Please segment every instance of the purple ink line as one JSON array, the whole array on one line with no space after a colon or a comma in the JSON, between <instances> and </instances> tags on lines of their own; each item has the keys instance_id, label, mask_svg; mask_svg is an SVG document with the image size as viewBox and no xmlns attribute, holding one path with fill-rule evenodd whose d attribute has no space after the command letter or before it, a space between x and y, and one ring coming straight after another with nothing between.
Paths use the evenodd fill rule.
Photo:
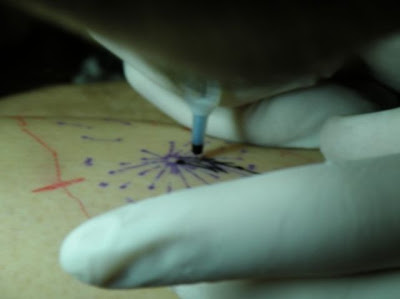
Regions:
<instances>
[{"instance_id":1,"label":"purple ink line","mask_svg":"<svg viewBox=\"0 0 400 299\"><path fill-rule=\"evenodd\" d=\"M152 182L147 188L152 190L156 187L155 186L156 183L168 167L166 164L158 173L155 177Z\"/></svg>"},{"instance_id":2,"label":"purple ink line","mask_svg":"<svg viewBox=\"0 0 400 299\"><path fill-rule=\"evenodd\" d=\"M182 169L186 171L196 178L200 181L204 183L205 184L209 184L205 179L201 177L197 174L188 168L186 167L182 167Z\"/></svg>"},{"instance_id":3,"label":"purple ink line","mask_svg":"<svg viewBox=\"0 0 400 299\"><path fill-rule=\"evenodd\" d=\"M129 126L131 125L131 122L127 121L125 121L117 119L107 118L102 119L105 121L112 122L114 122Z\"/></svg>"},{"instance_id":4,"label":"purple ink line","mask_svg":"<svg viewBox=\"0 0 400 299\"><path fill-rule=\"evenodd\" d=\"M205 174L213 178L214 179L220 179L220 176L216 175L210 171L209 170L200 168L201 169L197 169L195 170L201 171Z\"/></svg>"},{"instance_id":5,"label":"purple ink line","mask_svg":"<svg viewBox=\"0 0 400 299\"><path fill-rule=\"evenodd\" d=\"M147 158L143 159L143 158L140 160L145 161L148 163L152 163L154 162L161 163L165 160L164 159L163 157L154 157L156 158L150 157L152 158Z\"/></svg>"},{"instance_id":6,"label":"purple ink line","mask_svg":"<svg viewBox=\"0 0 400 299\"><path fill-rule=\"evenodd\" d=\"M251 175L248 173L246 173L246 169L245 168L242 170L240 169L227 167L223 166L222 168L228 173L235 173L241 176L242 177Z\"/></svg>"},{"instance_id":7,"label":"purple ink line","mask_svg":"<svg viewBox=\"0 0 400 299\"><path fill-rule=\"evenodd\" d=\"M152 162L150 163L146 162L141 164L129 166L124 168L113 170L111 170L107 173L111 174L115 174L117 172L123 172L140 167L152 164L160 163L158 162Z\"/></svg>"},{"instance_id":8,"label":"purple ink line","mask_svg":"<svg viewBox=\"0 0 400 299\"><path fill-rule=\"evenodd\" d=\"M180 170L177 174L181 179L183 182L186 188L191 188L191 187L188 183L186 179Z\"/></svg>"},{"instance_id":9,"label":"purple ink line","mask_svg":"<svg viewBox=\"0 0 400 299\"><path fill-rule=\"evenodd\" d=\"M75 123L60 121L55 122L60 126L69 126L83 128L88 129L92 129L92 126L84 125L79 123Z\"/></svg>"},{"instance_id":10,"label":"purple ink line","mask_svg":"<svg viewBox=\"0 0 400 299\"><path fill-rule=\"evenodd\" d=\"M138 173L139 176L143 176L156 169L158 169L162 166L160 165L155 165L157 166L147 169L146 169Z\"/></svg>"},{"instance_id":11,"label":"purple ink line","mask_svg":"<svg viewBox=\"0 0 400 299\"><path fill-rule=\"evenodd\" d=\"M173 141L169 141L169 148L168 152L166 156L171 155L173 152L175 148L175 142Z\"/></svg>"},{"instance_id":12,"label":"purple ink line","mask_svg":"<svg viewBox=\"0 0 400 299\"><path fill-rule=\"evenodd\" d=\"M123 141L123 139L119 137L120 138L111 139L101 138L97 138L85 135L82 135L81 138L87 140L102 142L119 142Z\"/></svg>"},{"instance_id":13,"label":"purple ink line","mask_svg":"<svg viewBox=\"0 0 400 299\"><path fill-rule=\"evenodd\" d=\"M225 160L230 161L234 160L243 161L243 157L237 156L239 157L233 157L225 156L221 156L223 157L218 157L218 160Z\"/></svg>"},{"instance_id":14,"label":"purple ink line","mask_svg":"<svg viewBox=\"0 0 400 299\"><path fill-rule=\"evenodd\" d=\"M162 156L152 152L146 149L141 149L141 152L149 154L157 157L162 158Z\"/></svg>"}]
</instances>

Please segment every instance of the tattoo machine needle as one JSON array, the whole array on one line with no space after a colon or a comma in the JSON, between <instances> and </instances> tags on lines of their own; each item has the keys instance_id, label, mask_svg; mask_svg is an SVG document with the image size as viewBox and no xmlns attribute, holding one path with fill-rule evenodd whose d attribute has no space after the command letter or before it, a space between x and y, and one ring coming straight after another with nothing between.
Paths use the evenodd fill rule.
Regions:
<instances>
[{"instance_id":1,"label":"tattoo machine needle","mask_svg":"<svg viewBox=\"0 0 400 299\"><path fill-rule=\"evenodd\" d=\"M213 81L202 82L196 81L194 82L187 82L184 86L184 97L187 103L188 103L193 115L192 130L192 151L194 155L202 155L204 144L204 138L206 131L208 117L213 110L217 107L220 101L221 91L217 83Z\"/></svg>"}]
</instances>

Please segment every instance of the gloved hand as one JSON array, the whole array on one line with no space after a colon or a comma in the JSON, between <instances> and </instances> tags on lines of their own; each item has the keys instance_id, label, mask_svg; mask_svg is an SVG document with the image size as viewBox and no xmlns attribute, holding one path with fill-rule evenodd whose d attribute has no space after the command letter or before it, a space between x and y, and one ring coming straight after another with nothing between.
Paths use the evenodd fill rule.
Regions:
<instances>
[{"instance_id":1,"label":"gloved hand","mask_svg":"<svg viewBox=\"0 0 400 299\"><path fill-rule=\"evenodd\" d=\"M63 269L84 282L110 288L130 288L148 286L189 284L208 281L217 283L181 286L176 288L177 293L184 299L203 298L397 298L400 294L400 272L396 270L400 265L400 200L400 186L397 182L400 172L400 109L368 113L374 110L374 106L350 90L336 85L324 85L280 95L243 107L238 122L235 108L220 108L210 117L210 135L260 144L313 147L319 145L327 160L325 163L282 170L224 183L175 192L123 207L87 221L71 233L62 244L60 259ZM185 125L189 125L190 113L178 96L166 88L168 82L154 74L145 76L133 68L126 66L126 75L131 84L156 105ZM394 39L376 47L363 54L364 58L380 79L396 89L400 89L395 76L400 68L400 63L391 52L398 53L398 40ZM390 63L380 60L387 58Z\"/></svg>"}]
</instances>

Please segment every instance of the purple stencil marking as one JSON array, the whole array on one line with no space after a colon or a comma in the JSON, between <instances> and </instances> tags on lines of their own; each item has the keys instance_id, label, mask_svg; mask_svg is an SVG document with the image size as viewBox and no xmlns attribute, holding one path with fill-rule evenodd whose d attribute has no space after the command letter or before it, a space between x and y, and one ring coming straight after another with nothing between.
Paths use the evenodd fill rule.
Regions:
<instances>
[{"instance_id":1,"label":"purple stencil marking","mask_svg":"<svg viewBox=\"0 0 400 299\"><path fill-rule=\"evenodd\" d=\"M147 169L146 169L142 171L141 170L138 174L139 176L143 176L156 169L162 168L161 167L161 165L157 165L151 168Z\"/></svg>"},{"instance_id":2,"label":"purple stencil marking","mask_svg":"<svg viewBox=\"0 0 400 299\"><path fill-rule=\"evenodd\" d=\"M114 122L119 123L123 125L129 126L133 124L131 122L117 119L107 118L102 119L109 122Z\"/></svg>"},{"instance_id":3,"label":"purple stencil marking","mask_svg":"<svg viewBox=\"0 0 400 299\"><path fill-rule=\"evenodd\" d=\"M110 184L106 182L101 182L97 185L99 185L99 187L105 188L106 187Z\"/></svg>"},{"instance_id":4,"label":"purple stencil marking","mask_svg":"<svg viewBox=\"0 0 400 299\"><path fill-rule=\"evenodd\" d=\"M127 182L119 186L120 189L126 189L129 185L131 182Z\"/></svg>"},{"instance_id":5,"label":"purple stencil marking","mask_svg":"<svg viewBox=\"0 0 400 299\"><path fill-rule=\"evenodd\" d=\"M93 158L89 157L85 159L84 164L87 166L93 166Z\"/></svg>"},{"instance_id":6,"label":"purple stencil marking","mask_svg":"<svg viewBox=\"0 0 400 299\"><path fill-rule=\"evenodd\" d=\"M86 140L102 142L120 142L124 140L121 138L98 138L85 135L82 135L81 138Z\"/></svg>"},{"instance_id":7,"label":"purple stencil marking","mask_svg":"<svg viewBox=\"0 0 400 299\"><path fill-rule=\"evenodd\" d=\"M234 173L240 176L247 176L257 173L253 171L255 167L253 164L249 164L247 169L236 164L233 162L243 160L242 155L246 154L247 150L239 152L238 156L232 157L224 157L218 160L206 158L198 158L193 155L187 147L190 143L182 147L186 148L178 150L174 141L170 141L168 151L164 154L157 153L142 148L140 152L147 156L140 158L140 163L128 162L118 162L118 168L108 171L108 175L122 175L134 172L139 176L148 176L152 175L152 179L147 187L150 191L156 189L159 184L161 179L166 176L175 176L179 178L183 185L187 188L191 187L188 181L189 178L193 179L204 184L209 184L211 180L219 180L222 175L226 175ZM166 192L172 192L173 186L169 181L165 187ZM119 189L124 189L128 187L129 183L124 182Z\"/></svg>"},{"instance_id":8,"label":"purple stencil marking","mask_svg":"<svg viewBox=\"0 0 400 299\"><path fill-rule=\"evenodd\" d=\"M134 199L130 197L126 197L125 200L127 203L134 203L137 201L135 200Z\"/></svg>"},{"instance_id":9,"label":"purple stencil marking","mask_svg":"<svg viewBox=\"0 0 400 299\"><path fill-rule=\"evenodd\" d=\"M63 121L57 121L56 123L60 126L68 126L81 128L88 129L92 129L92 126L85 125L80 123L67 122Z\"/></svg>"}]
</instances>

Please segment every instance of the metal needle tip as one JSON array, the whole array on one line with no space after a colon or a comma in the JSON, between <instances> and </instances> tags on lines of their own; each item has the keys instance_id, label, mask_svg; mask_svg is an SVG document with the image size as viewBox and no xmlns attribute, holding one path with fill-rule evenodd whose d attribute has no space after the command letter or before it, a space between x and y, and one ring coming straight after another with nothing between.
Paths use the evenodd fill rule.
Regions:
<instances>
[{"instance_id":1,"label":"metal needle tip","mask_svg":"<svg viewBox=\"0 0 400 299\"><path fill-rule=\"evenodd\" d=\"M194 155L198 156L202 154L203 150L203 145L198 145L192 144L192 151Z\"/></svg>"}]
</instances>

